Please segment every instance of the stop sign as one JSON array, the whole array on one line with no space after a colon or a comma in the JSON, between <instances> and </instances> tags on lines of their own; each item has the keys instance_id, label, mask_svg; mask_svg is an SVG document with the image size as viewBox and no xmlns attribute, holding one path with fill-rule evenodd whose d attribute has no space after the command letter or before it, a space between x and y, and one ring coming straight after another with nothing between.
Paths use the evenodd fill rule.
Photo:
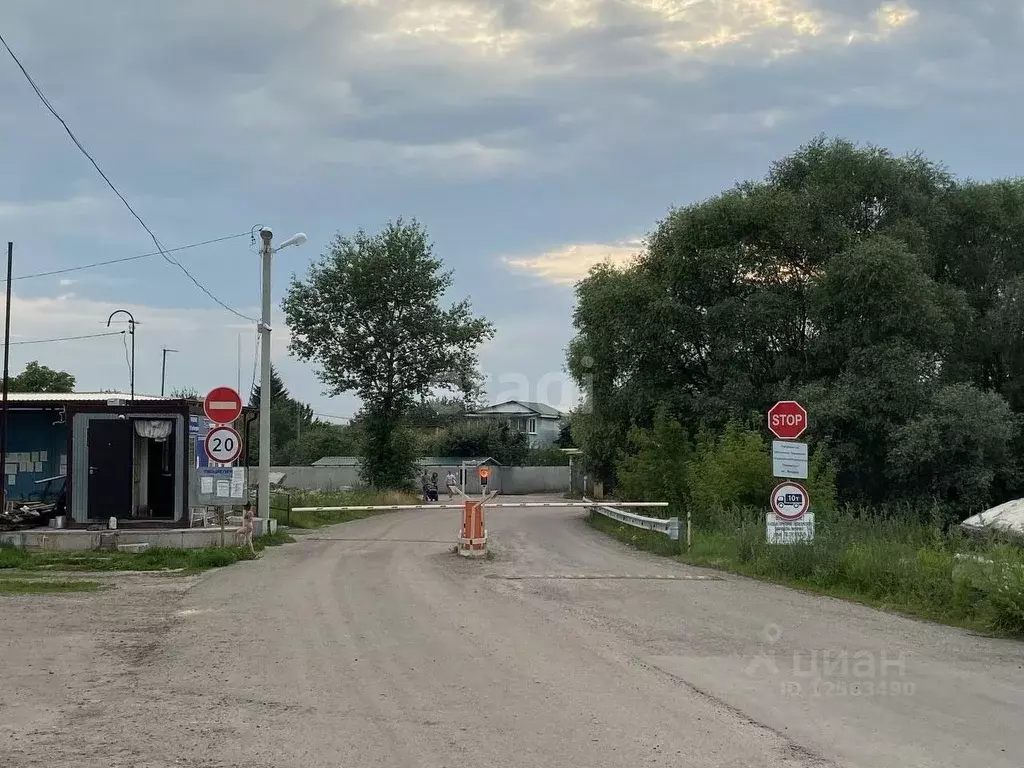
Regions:
<instances>
[{"instance_id":1,"label":"stop sign","mask_svg":"<svg viewBox=\"0 0 1024 768\"><path fill-rule=\"evenodd\" d=\"M768 426L773 435L782 440L793 440L801 436L807 427L807 413L804 407L795 401L779 401L768 411Z\"/></svg>"}]
</instances>

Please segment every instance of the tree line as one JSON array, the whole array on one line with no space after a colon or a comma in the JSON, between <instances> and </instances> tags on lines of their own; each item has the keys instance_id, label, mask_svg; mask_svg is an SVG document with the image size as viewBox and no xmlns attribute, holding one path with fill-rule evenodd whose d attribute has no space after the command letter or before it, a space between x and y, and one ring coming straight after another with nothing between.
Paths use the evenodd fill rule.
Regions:
<instances>
[{"instance_id":1,"label":"tree line","mask_svg":"<svg viewBox=\"0 0 1024 768\"><path fill-rule=\"evenodd\" d=\"M1024 410L1024 180L964 181L919 153L898 157L883 149L819 137L773 164L764 179L745 182L711 199L672 210L651 232L643 249L625 269L598 266L576 286L575 335L568 352L569 372L586 393L586 403L572 416L572 431L590 471L612 488L625 477L635 482L638 455L645 451L653 472L671 472L650 442L667 431L688 443L739 428L767 437L764 413L778 399L798 399L810 412L807 438L822 467L831 466L838 501L868 504L898 502L941 504L962 514L1022 494L1020 413Z\"/></svg>"}]
</instances>

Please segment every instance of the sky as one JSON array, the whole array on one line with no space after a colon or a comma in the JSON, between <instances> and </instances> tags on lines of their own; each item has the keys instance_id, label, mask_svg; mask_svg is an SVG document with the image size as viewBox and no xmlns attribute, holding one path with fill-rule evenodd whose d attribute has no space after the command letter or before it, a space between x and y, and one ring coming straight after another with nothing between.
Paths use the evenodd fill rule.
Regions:
<instances>
[{"instance_id":1,"label":"sky","mask_svg":"<svg viewBox=\"0 0 1024 768\"><path fill-rule=\"evenodd\" d=\"M237 234L244 236L171 254L236 315L211 300L177 267L158 256L37 278L28 275L153 252L150 239L42 104L4 50L0 54L0 243L15 242L11 335L14 342L104 333L110 312L127 308L136 320L136 391L160 393L162 350L168 347L166 387L252 386L260 264L250 232L268 225L278 242L300 230L310 239L275 256L272 296L275 308L272 358L291 393L325 417L347 417L359 407L353 394L326 397L313 366L290 357L280 301L292 276L320 257L335 234L378 230L398 216L422 222L455 282L448 300L467 298L498 330L479 354L491 400L526 399L567 407L578 397L563 368L572 317L574 283L599 261L626 262L669 209L706 199L742 180L763 177L771 163L821 133L886 147L897 153L920 150L961 177L984 179L1020 175L1024 72L1024 4L1016 0L292 0L164 0L160 2L4 0L0 32L78 138L168 249ZM10 348L12 373L32 360L74 373L80 390L129 389L125 339L117 335L52 343L17 343Z\"/></svg>"}]
</instances>

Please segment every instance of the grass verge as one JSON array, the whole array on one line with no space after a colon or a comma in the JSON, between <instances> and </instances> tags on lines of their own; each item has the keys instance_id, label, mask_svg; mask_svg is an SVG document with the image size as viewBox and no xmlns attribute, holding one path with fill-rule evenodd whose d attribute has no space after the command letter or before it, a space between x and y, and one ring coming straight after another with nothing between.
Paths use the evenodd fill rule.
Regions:
<instances>
[{"instance_id":1,"label":"grass verge","mask_svg":"<svg viewBox=\"0 0 1024 768\"><path fill-rule=\"evenodd\" d=\"M102 586L99 582L82 580L35 580L13 579L0 579L0 594L45 594L83 592L91 592L99 590Z\"/></svg>"},{"instance_id":2,"label":"grass verge","mask_svg":"<svg viewBox=\"0 0 1024 768\"><path fill-rule=\"evenodd\" d=\"M301 529L312 529L369 517L381 513L380 511L357 510L297 512L293 510L298 507L373 506L404 505L421 503L421 499L411 493L399 492L378 492L366 490L354 490L352 491L309 491L290 494L287 501L275 500L275 504L290 504L290 508L278 507L272 510L272 515L282 524Z\"/></svg>"},{"instance_id":3,"label":"grass verge","mask_svg":"<svg viewBox=\"0 0 1024 768\"><path fill-rule=\"evenodd\" d=\"M9 569L28 571L148 571L179 570L190 573L231 565L242 560L253 559L248 549L234 546L186 550L163 548L153 548L143 553L135 554L111 551L32 552L6 545L0 545L0 570ZM254 539L254 548L259 552L269 546L277 546L294 540L286 534L279 532Z\"/></svg>"},{"instance_id":4,"label":"grass verge","mask_svg":"<svg viewBox=\"0 0 1024 768\"><path fill-rule=\"evenodd\" d=\"M850 600L928 620L997 635L1024 637L1024 550L998 540L975 540L931 526L850 513L817 514L815 542L807 544L767 545L762 512L745 515L724 512L715 531L695 530L692 549L683 552L663 535L629 527L599 515L591 515L590 525L630 545L695 565L716 568L825 595Z\"/></svg>"}]
</instances>

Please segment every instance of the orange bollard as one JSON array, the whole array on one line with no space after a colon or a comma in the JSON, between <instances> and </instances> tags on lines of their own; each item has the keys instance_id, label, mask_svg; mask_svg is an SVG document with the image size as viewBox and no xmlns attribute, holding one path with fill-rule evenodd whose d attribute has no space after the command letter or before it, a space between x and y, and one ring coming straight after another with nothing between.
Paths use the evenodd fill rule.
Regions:
<instances>
[{"instance_id":1,"label":"orange bollard","mask_svg":"<svg viewBox=\"0 0 1024 768\"><path fill-rule=\"evenodd\" d=\"M466 499L464 506L463 524L459 541L459 554L472 557L481 556L486 553L486 530L484 526L483 503Z\"/></svg>"}]
</instances>

